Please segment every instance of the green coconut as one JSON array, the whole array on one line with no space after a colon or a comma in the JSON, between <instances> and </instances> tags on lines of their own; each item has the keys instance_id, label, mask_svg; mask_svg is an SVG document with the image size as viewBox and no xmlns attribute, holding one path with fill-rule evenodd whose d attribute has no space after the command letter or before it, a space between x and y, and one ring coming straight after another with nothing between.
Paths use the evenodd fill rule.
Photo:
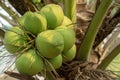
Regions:
<instances>
[{"instance_id":1,"label":"green coconut","mask_svg":"<svg viewBox=\"0 0 120 80\"><path fill-rule=\"evenodd\" d=\"M20 51L26 47L25 44L26 46L27 40L26 42L27 39L25 35L23 30L22 30L18 27L12 27L10 30L6 31L4 39L4 43L5 47L7 50L9 52L13 54Z\"/></svg>"},{"instance_id":2,"label":"green coconut","mask_svg":"<svg viewBox=\"0 0 120 80\"><path fill-rule=\"evenodd\" d=\"M28 14L25 14L18 19L20 26L24 26L24 21L27 15Z\"/></svg>"},{"instance_id":3,"label":"green coconut","mask_svg":"<svg viewBox=\"0 0 120 80\"><path fill-rule=\"evenodd\" d=\"M47 24L49 29L53 29L56 28L56 27L61 25L63 21L64 17L64 14L62 9L59 5L53 4L49 4L45 6L40 10L40 14L41 12L44 16L45 14L45 16L47 20Z\"/></svg>"},{"instance_id":4,"label":"green coconut","mask_svg":"<svg viewBox=\"0 0 120 80\"><path fill-rule=\"evenodd\" d=\"M38 51L39 49L40 55L41 53L44 57L48 58L52 58L57 56L63 51L64 45L63 36L58 32L54 30L47 30L43 32L42 32L37 36L36 40L36 44Z\"/></svg>"},{"instance_id":5,"label":"green coconut","mask_svg":"<svg viewBox=\"0 0 120 80\"><path fill-rule=\"evenodd\" d=\"M60 26L55 29L55 30L60 33L63 37L64 41L64 47L63 52L67 52L71 47L72 49L72 47L75 43L76 37L75 39L75 34L74 30L71 29L65 26Z\"/></svg>"},{"instance_id":6,"label":"green coconut","mask_svg":"<svg viewBox=\"0 0 120 80\"><path fill-rule=\"evenodd\" d=\"M26 11L25 16L26 14L24 22L24 26L23 26L26 31L31 32L31 33L36 35L43 31L45 31L47 28L47 23L46 18L42 15L37 13L27 12Z\"/></svg>"},{"instance_id":7,"label":"green coconut","mask_svg":"<svg viewBox=\"0 0 120 80\"><path fill-rule=\"evenodd\" d=\"M40 0L31 0L36 4L41 2L41 0Z\"/></svg>"},{"instance_id":8,"label":"green coconut","mask_svg":"<svg viewBox=\"0 0 120 80\"><path fill-rule=\"evenodd\" d=\"M62 63L62 55L61 54L53 58L47 60L51 63L50 64L55 68L53 69L57 69L61 67Z\"/></svg>"},{"instance_id":9,"label":"green coconut","mask_svg":"<svg viewBox=\"0 0 120 80\"><path fill-rule=\"evenodd\" d=\"M36 54L36 52L32 49L31 49L26 52L22 53L22 55L18 56L15 63L17 69L21 74L30 75L31 75L31 76L36 74L42 70L43 70L44 63L43 62L42 58Z\"/></svg>"},{"instance_id":10,"label":"green coconut","mask_svg":"<svg viewBox=\"0 0 120 80\"><path fill-rule=\"evenodd\" d=\"M63 25L64 27L64 25L72 29L74 29L74 26L71 20L66 16L64 16L64 19L61 25Z\"/></svg>"},{"instance_id":11,"label":"green coconut","mask_svg":"<svg viewBox=\"0 0 120 80\"><path fill-rule=\"evenodd\" d=\"M72 48L67 51L66 53L62 53L63 61L64 62L70 61L74 59L76 55L76 45L74 44Z\"/></svg>"}]
</instances>

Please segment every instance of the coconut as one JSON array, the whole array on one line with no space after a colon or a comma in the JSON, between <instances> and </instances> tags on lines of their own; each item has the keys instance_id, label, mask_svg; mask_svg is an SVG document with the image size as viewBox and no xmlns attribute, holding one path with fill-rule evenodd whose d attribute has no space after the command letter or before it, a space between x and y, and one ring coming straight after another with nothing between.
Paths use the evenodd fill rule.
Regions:
<instances>
[{"instance_id":1,"label":"coconut","mask_svg":"<svg viewBox=\"0 0 120 80\"><path fill-rule=\"evenodd\" d=\"M43 62L42 58L36 54L36 52L32 49L28 50L28 51L21 54L21 55L17 57L15 64L17 69L21 74L30 75L31 75L31 76L36 74L42 70L43 70L44 63Z\"/></svg>"},{"instance_id":2,"label":"coconut","mask_svg":"<svg viewBox=\"0 0 120 80\"><path fill-rule=\"evenodd\" d=\"M64 53L62 53L63 61L64 62L70 61L74 59L76 54L76 45L74 43L73 47L66 52Z\"/></svg>"},{"instance_id":3,"label":"coconut","mask_svg":"<svg viewBox=\"0 0 120 80\"><path fill-rule=\"evenodd\" d=\"M62 63L62 55L61 54L53 58L47 60L51 63L50 64L55 68L53 69L57 69L61 67Z\"/></svg>"},{"instance_id":4,"label":"coconut","mask_svg":"<svg viewBox=\"0 0 120 80\"><path fill-rule=\"evenodd\" d=\"M6 31L4 39L4 43L5 47L6 48L8 52L12 53L12 54L17 52L20 51L26 47L25 44L28 42L26 41L27 39L25 35L23 30L22 30L18 27L12 27L10 30Z\"/></svg>"},{"instance_id":5,"label":"coconut","mask_svg":"<svg viewBox=\"0 0 120 80\"><path fill-rule=\"evenodd\" d=\"M37 13L27 12L26 11L25 16L26 14L24 22L24 26L23 26L26 31L31 32L31 33L36 35L43 31L45 31L47 27L47 23L46 18L42 15Z\"/></svg>"},{"instance_id":6,"label":"coconut","mask_svg":"<svg viewBox=\"0 0 120 80\"><path fill-rule=\"evenodd\" d=\"M69 50L71 47L72 49L72 47L75 43L76 37L75 39L75 34L74 30L71 29L65 26L60 26L55 29L55 30L60 33L63 37L64 41L64 47L63 52L65 52Z\"/></svg>"},{"instance_id":7,"label":"coconut","mask_svg":"<svg viewBox=\"0 0 120 80\"><path fill-rule=\"evenodd\" d=\"M70 29L74 29L74 26L71 20L66 16L64 16L64 19L61 25L65 26L64 25L67 27L72 28Z\"/></svg>"},{"instance_id":8,"label":"coconut","mask_svg":"<svg viewBox=\"0 0 120 80\"><path fill-rule=\"evenodd\" d=\"M40 10L40 14L41 12L44 16L45 14L45 16L47 20L47 24L49 29L53 29L56 28L56 27L61 25L63 21L64 17L64 14L62 9L59 5L53 4L49 4L45 6Z\"/></svg>"},{"instance_id":9,"label":"coconut","mask_svg":"<svg viewBox=\"0 0 120 80\"><path fill-rule=\"evenodd\" d=\"M27 15L27 13L25 14L18 19L20 26L24 26L24 21Z\"/></svg>"},{"instance_id":10,"label":"coconut","mask_svg":"<svg viewBox=\"0 0 120 80\"><path fill-rule=\"evenodd\" d=\"M31 0L36 4L41 2L41 0L40 0Z\"/></svg>"},{"instance_id":11,"label":"coconut","mask_svg":"<svg viewBox=\"0 0 120 80\"><path fill-rule=\"evenodd\" d=\"M54 30L47 30L43 32L42 32L37 36L36 40L36 44L38 51L39 49L40 55L41 53L44 57L48 58L52 58L57 56L62 52L64 47L64 43L62 35L58 32Z\"/></svg>"}]
</instances>

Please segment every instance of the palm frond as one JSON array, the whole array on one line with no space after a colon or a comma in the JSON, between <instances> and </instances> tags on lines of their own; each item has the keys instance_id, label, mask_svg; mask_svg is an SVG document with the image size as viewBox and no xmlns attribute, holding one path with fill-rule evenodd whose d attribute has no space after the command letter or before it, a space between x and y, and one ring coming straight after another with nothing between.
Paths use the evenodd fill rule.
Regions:
<instances>
[{"instance_id":1,"label":"palm frond","mask_svg":"<svg viewBox=\"0 0 120 80\"><path fill-rule=\"evenodd\" d=\"M6 50L4 45L2 46L0 46L0 74L7 70L10 70L11 71L15 69L14 64L15 60L15 56L7 52L7 50Z\"/></svg>"}]
</instances>

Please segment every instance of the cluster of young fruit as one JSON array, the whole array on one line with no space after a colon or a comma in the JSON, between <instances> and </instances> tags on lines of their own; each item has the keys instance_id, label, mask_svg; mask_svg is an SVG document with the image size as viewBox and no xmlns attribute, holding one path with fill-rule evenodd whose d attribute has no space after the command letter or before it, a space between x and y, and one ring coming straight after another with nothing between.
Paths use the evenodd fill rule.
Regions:
<instances>
[{"instance_id":1,"label":"cluster of young fruit","mask_svg":"<svg viewBox=\"0 0 120 80\"><path fill-rule=\"evenodd\" d=\"M19 20L20 25L16 27L12 27L10 30L6 31L5 37L4 40L4 44L7 50L11 53L17 55L15 64L16 66L16 67L21 74L31 75L31 76L36 74L44 69L47 69L47 66L50 67L48 65L52 65L54 69L58 69L62 64L62 62L70 61L73 59L74 59L76 51L75 40L75 33L73 29L72 21L64 15L62 8L58 5L54 4L49 4L45 6L39 11L35 12L26 12ZM47 62L48 64L45 63Z\"/></svg>"}]
</instances>

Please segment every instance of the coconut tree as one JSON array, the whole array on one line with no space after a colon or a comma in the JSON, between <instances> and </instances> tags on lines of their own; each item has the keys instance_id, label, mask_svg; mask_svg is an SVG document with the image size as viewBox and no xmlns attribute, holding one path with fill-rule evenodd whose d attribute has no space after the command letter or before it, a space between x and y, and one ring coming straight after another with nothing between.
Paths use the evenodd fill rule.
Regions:
<instances>
[{"instance_id":1,"label":"coconut tree","mask_svg":"<svg viewBox=\"0 0 120 80\"><path fill-rule=\"evenodd\" d=\"M36 80L39 76L43 76L47 80L102 80L100 79L110 80L116 78L116 74L114 78L112 71L107 71L106 69L111 62L116 59L114 58L119 55L120 49L120 42L114 43L119 40L118 36L120 31L119 28L120 17L119 15L120 7L119 0L22 0L24 1L18 0L18 2L12 0L0 0L0 6L9 16L4 15L4 13L0 13L0 17L7 21L12 27L8 27L3 23L1 21L0 35L1 43L0 41L1 51L2 55L0 59L2 62L6 57L10 57L10 60L7 59L7 62L10 62L9 66L2 71L11 76L23 80ZM16 66L18 72L14 72L9 70L12 66ZM47 32L46 29L50 29ZM52 44L58 44L53 46ZM11 59L15 59L12 62ZM10 56L9 52L12 53ZM44 70L43 68L44 65Z\"/></svg>"}]
</instances>

